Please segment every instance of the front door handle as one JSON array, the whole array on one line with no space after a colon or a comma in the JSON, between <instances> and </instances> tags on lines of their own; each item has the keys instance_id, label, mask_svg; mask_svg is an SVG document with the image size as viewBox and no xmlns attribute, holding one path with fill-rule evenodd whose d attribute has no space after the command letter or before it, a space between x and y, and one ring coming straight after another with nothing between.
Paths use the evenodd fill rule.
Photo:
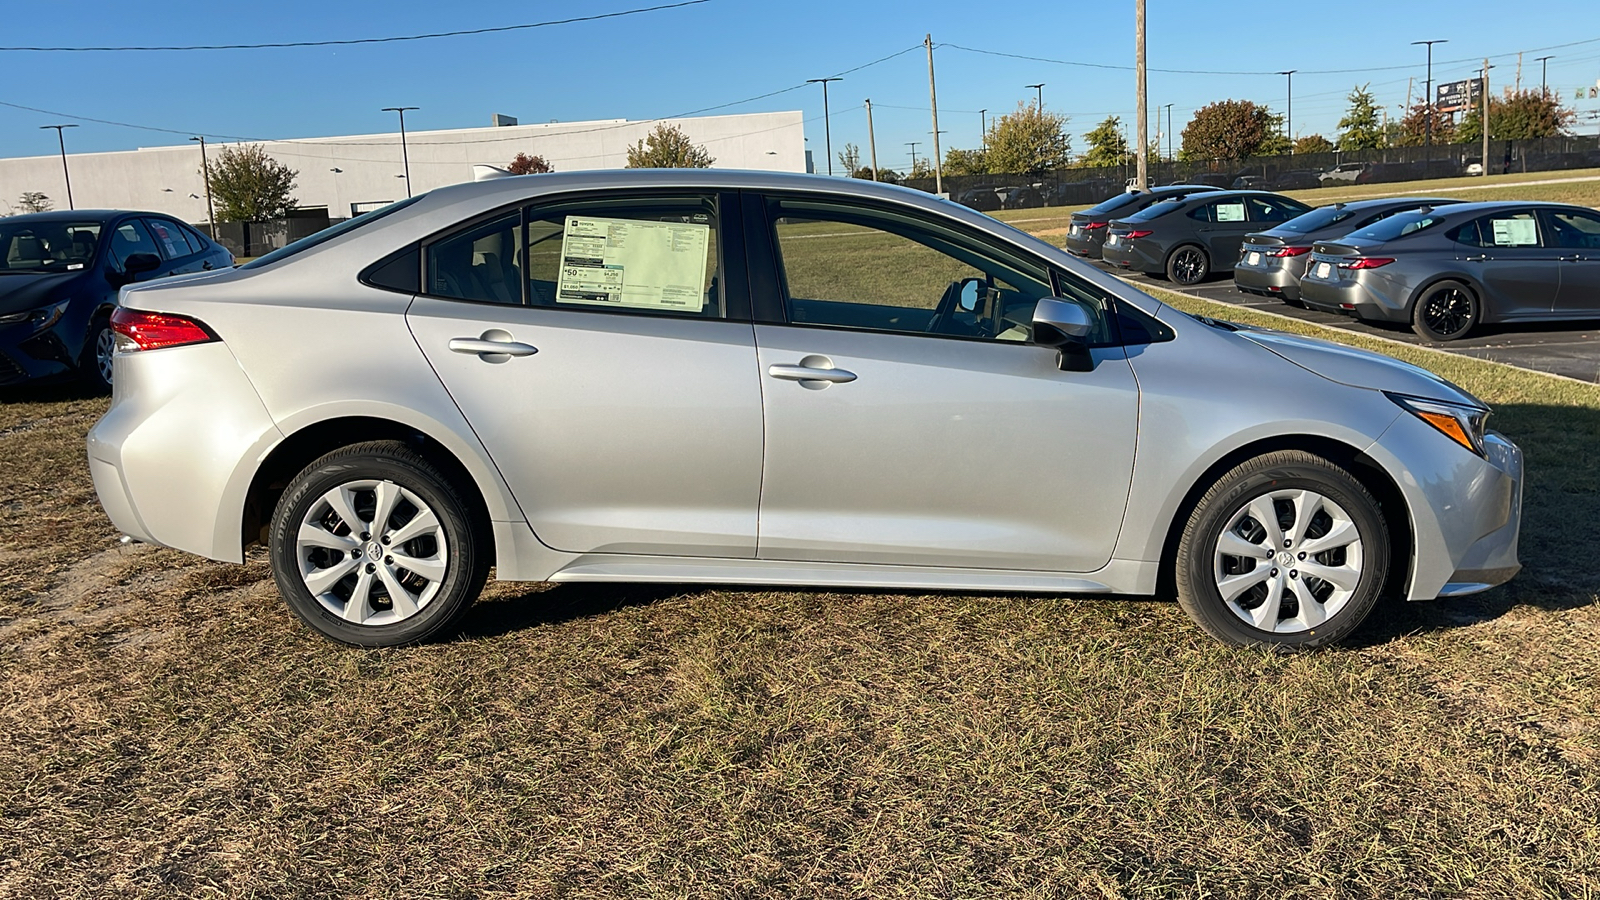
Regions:
<instances>
[{"instance_id":1,"label":"front door handle","mask_svg":"<svg viewBox=\"0 0 1600 900\"><path fill-rule=\"evenodd\" d=\"M1490 258L1485 254L1479 254L1477 255L1470 255L1465 257L1465 261L1472 261L1477 262L1486 261Z\"/></svg>"},{"instance_id":2,"label":"front door handle","mask_svg":"<svg viewBox=\"0 0 1600 900\"><path fill-rule=\"evenodd\" d=\"M449 340L448 347L452 352L478 355L483 361L493 363L503 363L514 357L525 357L538 353L537 348L529 344L515 341L510 334L502 329L488 329L477 338L457 337Z\"/></svg>"},{"instance_id":3,"label":"front door handle","mask_svg":"<svg viewBox=\"0 0 1600 900\"><path fill-rule=\"evenodd\" d=\"M775 364L769 366L768 372L771 377L779 379L806 382L847 383L856 380L857 376L853 373L845 370L829 367L817 367L806 365L783 365Z\"/></svg>"}]
</instances>

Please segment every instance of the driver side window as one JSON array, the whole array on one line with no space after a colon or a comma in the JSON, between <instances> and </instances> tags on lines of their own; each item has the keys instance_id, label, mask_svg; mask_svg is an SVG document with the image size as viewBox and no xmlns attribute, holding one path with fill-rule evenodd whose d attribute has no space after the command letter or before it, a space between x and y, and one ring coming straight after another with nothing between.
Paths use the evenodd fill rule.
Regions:
<instances>
[{"instance_id":1,"label":"driver side window","mask_svg":"<svg viewBox=\"0 0 1600 900\"><path fill-rule=\"evenodd\" d=\"M1020 266L997 261L959 236L922 228L898 215L860 210L838 210L782 202L775 211L775 242L788 319L793 324L987 340L1030 341L1033 309L1039 299L1053 295L1048 271L1027 272Z\"/></svg>"}]
</instances>

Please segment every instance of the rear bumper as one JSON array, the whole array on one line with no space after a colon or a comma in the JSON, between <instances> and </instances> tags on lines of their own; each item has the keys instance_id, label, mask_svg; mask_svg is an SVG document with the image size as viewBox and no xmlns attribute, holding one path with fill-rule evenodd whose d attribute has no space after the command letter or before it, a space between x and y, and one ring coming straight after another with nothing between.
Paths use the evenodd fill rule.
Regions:
<instances>
[{"instance_id":1,"label":"rear bumper","mask_svg":"<svg viewBox=\"0 0 1600 900\"><path fill-rule=\"evenodd\" d=\"M1079 256L1093 259L1102 258L1103 236L1099 238L1093 237L1097 232L1103 235L1104 229L1096 229L1096 230L1077 235L1069 233L1064 242L1064 248L1069 252Z\"/></svg>"},{"instance_id":2,"label":"rear bumper","mask_svg":"<svg viewBox=\"0 0 1600 900\"><path fill-rule=\"evenodd\" d=\"M1279 297L1289 300L1299 300L1301 295L1300 280L1296 275L1282 268L1251 267L1241 262L1233 271L1234 280L1237 288L1243 292L1265 296Z\"/></svg>"},{"instance_id":3,"label":"rear bumper","mask_svg":"<svg viewBox=\"0 0 1600 900\"><path fill-rule=\"evenodd\" d=\"M1122 241L1115 245L1108 243L1101 248L1101 257L1104 261L1121 268L1153 274L1164 273L1165 265L1164 259L1152 255L1150 250L1141 239L1130 241Z\"/></svg>"}]
</instances>

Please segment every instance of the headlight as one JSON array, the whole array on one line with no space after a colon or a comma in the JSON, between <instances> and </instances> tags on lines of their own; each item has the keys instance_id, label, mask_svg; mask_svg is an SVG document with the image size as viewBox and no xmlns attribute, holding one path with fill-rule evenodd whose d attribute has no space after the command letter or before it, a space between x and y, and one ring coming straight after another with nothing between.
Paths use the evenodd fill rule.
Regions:
<instances>
[{"instance_id":1,"label":"headlight","mask_svg":"<svg viewBox=\"0 0 1600 900\"><path fill-rule=\"evenodd\" d=\"M1487 419L1490 412L1487 408L1461 405L1384 392L1391 400L1463 447L1480 456L1485 456L1484 441Z\"/></svg>"},{"instance_id":2,"label":"headlight","mask_svg":"<svg viewBox=\"0 0 1600 900\"><path fill-rule=\"evenodd\" d=\"M0 315L0 325L6 325L27 322L33 323L36 329L41 330L51 326L61 319L70 301L62 301L50 306L28 311Z\"/></svg>"}]
</instances>

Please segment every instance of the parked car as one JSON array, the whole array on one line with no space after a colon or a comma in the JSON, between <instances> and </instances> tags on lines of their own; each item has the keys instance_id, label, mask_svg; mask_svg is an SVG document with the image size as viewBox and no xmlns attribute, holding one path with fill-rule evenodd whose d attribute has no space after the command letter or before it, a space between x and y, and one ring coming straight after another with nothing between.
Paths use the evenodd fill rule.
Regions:
<instances>
[{"instance_id":1,"label":"parked car","mask_svg":"<svg viewBox=\"0 0 1600 900\"><path fill-rule=\"evenodd\" d=\"M1223 173L1203 172L1191 174L1183 180L1190 184L1211 186L1221 189L1228 189L1236 176Z\"/></svg>"},{"instance_id":2,"label":"parked car","mask_svg":"<svg viewBox=\"0 0 1600 900\"><path fill-rule=\"evenodd\" d=\"M1159 201L1179 198L1195 193L1221 190L1208 185L1169 185L1150 189L1146 192L1128 191L1117 194L1086 210L1072 214L1065 242L1065 249L1074 254L1090 258L1100 258L1108 227L1113 219L1131 215Z\"/></svg>"},{"instance_id":3,"label":"parked car","mask_svg":"<svg viewBox=\"0 0 1600 900\"><path fill-rule=\"evenodd\" d=\"M1044 205L1044 200L1038 190L1031 186L1006 186L993 189L1000 199L1002 209L1038 208Z\"/></svg>"},{"instance_id":4,"label":"parked car","mask_svg":"<svg viewBox=\"0 0 1600 900\"><path fill-rule=\"evenodd\" d=\"M1267 230L1246 235L1240 259L1234 270L1235 285L1240 292L1279 298L1292 305L1300 306L1300 279L1305 271L1314 242L1334 240L1396 213L1446 205L1460 201L1437 198L1414 198L1408 197L1339 203L1317 208Z\"/></svg>"},{"instance_id":5,"label":"parked car","mask_svg":"<svg viewBox=\"0 0 1600 900\"><path fill-rule=\"evenodd\" d=\"M981 211L993 211L1001 208L1001 199L992 188L976 188L961 192L956 201L970 208Z\"/></svg>"},{"instance_id":6,"label":"parked car","mask_svg":"<svg viewBox=\"0 0 1600 900\"><path fill-rule=\"evenodd\" d=\"M1319 185L1326 186L1342 183L1355 184L1362 172L1366 170L1368 164L1361 162L1349 162L1339 164L1328 170L1318 175Z\"/></svg>"},{"instance_id":7,"label":"parked car","mask_svg":"<svg viewBox=\"0 0 1600 900\"><path fill-rule=\"evenodd\" d=\"M113 337L108 321L120 286L174 274L231 267L234 259L226 248L164 214L110 210L60 210L0 218L0 385L79 378L106 389L110 386Z\"/></svg>"},{"instance_id":8,"label":"parked car","mask_svg":"<svg viewBox=\"0 0 1600 900\"><path fill-rule=\"evenodd\" d=\"M1372 321L1409 323L1420 337L1441 342L1466 337L1479 323L1600 319L1600 214L1589 208L1551 203L1502 201L1457 204L1395 215L1339 239L1314 243L1308 269L1301 281L1301 299L1306 306Z\"/></svg>"},{"instance_id":9,"label":"parked car","mask_svg":"<svg viewBox=\"0 0 1600 900\"><path fill-rule=\"evenodd\" d=\"M1238 190L1245 189L1267 189L1273 187L1265 176L1251 174L1236 176L1229 188Z\"/></svg>"},{"instance_id":10,"label":"parked car","mask_svg":"<svg viewBox=\"0 0 1600 900\"><path fill-rule=\"evenodd\" d=\"M1095 204L1125 192L1118 183L1109 179L1095 178L1082 181L1066 181L1055 184L1044 193L1045 205L1054 206L1085 204Z\"/></svg>"},{"instance_id":11,"label":"parked car","mask_svg":"<svg viewBox=\"0 0 1600 900\"><path fill-rule=\"evenodd\" d=\"M1303 203L1268 191L1228 191L1192 194L1156 203L1130 216L1111 222L1101 253L1107 263L1152 275L1163 275L1179 285L1197 284L1213 273L1231 271L1236 264L1245 235L1299 216L1312 208Z\"/></svg>"},{"instance_id":12,"label":"parked car","mask_svg":"<svg viewBox=\"0 0 1600 900\"><path fill-rule=\"evenodd\" d=\"M1319 179L1320 171L1308 169L1301 169L1280 173L1272 179L1271 188L1276 191L1297 190L1316 188L1322 184Z\"/></svg>"},{"instance_id":13,"label":"parked car","mask_svg":"<svg viewBox=\"0 0 1600 900\"><path fill-rule=\"evenodd\" d=\"M1521 453L1485 426L1486 406L1428 372L1380 354L1187 316L1007 224L924 193L863 181L788 174L684 169L547 174L447 186L336 226L231 271L127 289L115 316L117 393L88 438L89 463L100 500L116 526L134 538L239 563L248 541L265 540L277 586L302 620L331 639L370 647L419 641L447 631L479 592L491 563L502 580L660 581L1017 592L1153 593L1170 576L1184 608L1206 632L1230 643L1293 649L1348 636L1387 590L1417 600L1484 589L1516 573Z\"/></svg>"}]
</instances>

